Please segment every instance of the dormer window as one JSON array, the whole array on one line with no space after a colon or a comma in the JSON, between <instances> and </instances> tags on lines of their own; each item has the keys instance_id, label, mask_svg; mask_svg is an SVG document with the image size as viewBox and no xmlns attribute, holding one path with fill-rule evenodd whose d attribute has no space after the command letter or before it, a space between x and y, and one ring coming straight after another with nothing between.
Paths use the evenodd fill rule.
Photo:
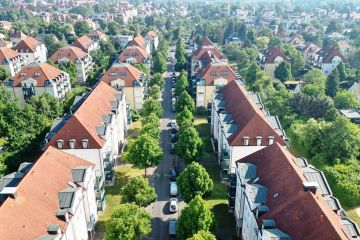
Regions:
<instances>
[{"instance_id":1,"label":"dormer window","mask_svg":"<svg viewBox=\"0 0 360 240\"><path fill-rule=\"evenodd\" d=\"M256 139L256 144L257 146L261 146L262 142L262 137L261 136L257 136Z\"/></svg>"},{"instance_id":2,"label":"dormer window","mask_svg":"<svg viewBox=\"0 0 360 240\"><path fill-rule=\"evenodd\" d=\"M88 139L82 139L82 147L83 149L87 149L88 147Z\"/></svg>"},{"instance_id":3,"label":"dormer window","mask_svg":"<svg viewBox=\"0 0 360 240\"><path fill-rule=\"evenodd\" d=\"M63 141L64 140L60 139L58 140L57 141L57 148L59 149L63 149Z\"/></svg>"},{"instance_id":4,"label":"dormer window","mask_svg":"<svg viewBox=\"0 0 360 240\"><path fill-rule=\"evenodd\" d=\"M249 145L249 137L245 137L247 136L243 137L244 141L244 145L247 146Z\"/></svg>"},{"instance_id":5,"label":"dormer window","mask_svg":"<svg viewBox=\"0 0 360 240\"><path fill-rule=\"evenodd\" d=\"M23 77L27 75L25 74L27 73L23 72L20 74L22 78Z\"/></svg>"},{"instance_id":6,"label":"dormer window","mask_svg":"<svg viewBox=\"0 0 360 240\"><path fill-rule=\"evenodd\" d=\"M71 139L70 141L69 139L69 144L71 149L74 149L76 145L76 140L75 139Z\"/></svg>"},{"instance_id":7,"label":"dormer window","mask_svg":"<svg viewBox=\"0 0 360 240\"><path fill-rule=\"evenodd\" d=\"M116 76L118 74L115 72L110 72L110 76Z\"/></svg>"},{"instance_id":8,"label":"dormer window","mask_svg":"<svg viewBox=\"0 0 360 240\"><path fill-rule=\"evenodd\" d=\"M268 138L269 142L269 145L272 145L274 142L274 137L273 136L269 136Z\"/></svg>"},{"instance_id":9,"label":"dormer window","mask_svg":"<svg viewBox=\"0 0 360 240\"><path fill-rule=\"evenodd\" d=\"M127 72L121 72L120 71L119 76L127 76L128 75Z\"/></svg>"},{"instance_id":10,"label":"dormer window","mask_svg":"<svg viewBox=\"0 0 360 240\"><path fill-rule=\"evenodd\" d=\"M35 74L34 72L34 77L39 77L40 75L39 71L38 73L37 71Z\"/></svg>"}]
</instances>

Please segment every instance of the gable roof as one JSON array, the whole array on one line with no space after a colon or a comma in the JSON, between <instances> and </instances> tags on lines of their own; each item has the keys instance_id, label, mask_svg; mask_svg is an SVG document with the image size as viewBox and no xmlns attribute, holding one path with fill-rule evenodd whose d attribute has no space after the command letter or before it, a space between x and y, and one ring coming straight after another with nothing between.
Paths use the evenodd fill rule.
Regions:
<instances>
[{"instance_id":1,"label":"gable roof","mask_svg":"<svg viewBox=\"0 0 360 240\"><path fill-rule=\"evenodd\" d=\"M256 138L254 137L260 136L266 139L271 136L274 137L274 141L281 143L283 145L287 145L283 138L279 135L271 125L269 119L267 120L265 114L256 104L244 87L236 81L232 81L218 91L223 94L223 97L225 101L225 110L232 115L233 122L237 125L237 129L228 139L230 145L235 146L244 145L244 137L250 137L249 141L249 145L256 145ZM266 141L262 141L264 145Z\"/></svg>"},{"instance_id":2,"label":"gable roof","mask_svg":"<svg viewBox=\"0 0 360 240\"><path fill-rule=\"evenodd\" d=\"M264 54L266 58L265 63L274 63L274 60L278 57L280 56L281 57L285 60L287 61L288 59L282 52L279 48L275 48L274 46L274 48L267 50L266 50L265 54Z\"/></svg>"},{"instance_id":3,"label":"gable roof","mask_svg":"<svg viewBox=\"0 0 360 240\"><path fill-rule=\"evenodd\" d=\"M86 57L88 54L79 48L74 46L66 46L68 47L59 48L50 58L53 62L58 63L59 60L62 59L68 59L75 63L76 60L80 60Z\"/></svg>"},{"instance_id":4,"label":"gable roof","mask_svg":"<svg viewBox=\"0 0 360 240\"><path fill-rule=\"evenodd\" d=\"M145 39L139 34L133 38L133 40L128 43L128 46L132 46L135 45L140 47L143 48L145 47Z\"/></svg>"},{"instance_id":5,"label":"gable roof","mask_svg":"<svg viewBox=\"0 0 360 240\"><path fill-rule=\"evenodd\" d=\"M47 229L50 224L58 224L63 232L66 228L68 224L64 221L60 220L55 216L55 211L59 209L58 192L62 190L68 186L68 182L72 180L72 168L82 166L93 167L94 164L53 148L49 147L42 155L17 186L17 195L16 199L8 197L0 207L0 234L1 238L10 240L27 239L35 239L42 235L47 234Z\"/></svg>"},{"instance_id":6,"label":"gable roof","mask_svg":"<svg viewBox=\"0 0 360 240\"><path fill-rule=\"evenodd\" d=\"M256 176L260 178L258 183L268 188L268 195L266 203L270 210L259 217L258 222L259 223L266 219L274 219L277 227L289 235L295 240L301 240L305 239L312 240L323 239L330 240L349 239L342 228L341 219L330 207L318 191L315 194L310 191L304 191L303 182L308 182L301 170L295 161L296 158L289 153L285 148L278 143L275 143L267 147L243 158L237 161L237 163L250 163L257 166Z\"/></svg>"},{"instance_id":7,"label":"gable roof","mask_svg":"<svg viewBox=\"0 0 360 240\"><path fill-rule=\"evenodd\" d=\"M227 80L229 81L227 82L233 81L237 79L236 73L234 71L227 62L210 62L210 63L206 65L206 67L202 69L199 75L201 80L205 80L205 85L210 86L214 85L214 80L216 79L223 78ZM216 75L212 73L216 72Z\"/></svg>"},{"instance_id":8,"label":"gable roof","mask_svg":"<svg viewBox=\"0 0 360 240\"><path fill-rule=\"evenodd\" d=\"M219 50L214 46L204 45L205 46L200 46L195 52L193 56L193 60L198 60L202 58L202 56L208 52L211 52L212 55L219 59L227 59L227 57Z\"/></svg>"},{"instance_id":9,"label":"gable roof","mask_svg":"<svg viewBox=\"0 0 360 240\"><path fill-rule=\"evenodd\" d=\"M94 44L94 41L90 38L87 36L85 35L79 38L75 41L74 41L72 45L79 48L84 51L87 52L88 52L89 48Z\"/></svg>"},{"instance_id":10,"label":"gable roof","mask_svg":"<svg viewBox=\"0 0 360 240\"><path fill-rule=\"evenodd\" d=\"M99 40L104 39L106 38L106 34L98 30L95 30L91 32L87 35L91 38L94 39L101 39Z\"/></svg>"},{"instance_id":11,"label":"gable roof","mask_svg":"<svg viewBox=\"0 0 360 240\"><path fill-rule=\"evenodd\" d=\"M321 56L322 58L322 63L332 63L333 58L336 56L340 57L343 60L341 61L345 61L345 60L344 56L334 47L332 46L328 46L322 49L318 52L320 58Z\"/></svg>"},{"instance_id":12,"label":"gable roof","mask_svg":"<svg viewBox=\"0 0 360 240\"><path fill-rule=\"evenodd\" d=\"M76 140L75 148L82 148L82 143L80 142L84 139L88 139L88 149L98 149L103 147L105 143L104 139L100 137L97 131L97 127L103 125L103 116L110 114L112 109L111 102L115 100L115 95L120 93L119 92L107 84L100 81L97 85L78 109L58 132L52 137L47 146L51 146L56 147L57 145L56 140L63 140L63 145L64 149L70 148L69 144L69 140Z\"/></svg>"},{"instance_id":13,"label":"gable roof","mask_svg":"<svg viewBox=\"0 0 360 240\"><path fill-rule=\"evenodd\" d=\"M138 69L130 64L126 63L114 63L109 69L103 76L100 80L110 85L113 80L121 79L125 81L125 83L124 87L129 87L133 86L135 80L136 81L142 81L142 79L143 73ZM121 73L126 73L126 76L125 74Z\"/></svg>"},{"instance_id":14,"label":"gable roof","mask_svg":"<svg viewBox=\"0 0 360 240\"><path fill-rule=\"evenodd\" d=\"M5 60L10 61L18 57L20 57L20 54L17 52L7 47L2 47L4 48L0 48L0 64L3 64L4 59Z\"/></svg>"},{"instance_id":15,"label":"gable roof","mask_svg":"<svg viewBox=\"0 0 360 240\"><path fill-rule=\"evenodd\" d=\"M206 36L201 40L199 45L201 46L210 45L215 47L214 43Z\"/></svg>"},{"instance_id":16,"label":"gable roof","mask_svg":"<svg viewBox=\"0 0 360 240\"><path fill-rule=\"evenodd\" d=\"M119 62L121 62L123 63L127 61L125 60L131 57L132 57L136 59L136 63L139 64L143 62L144 60L149 58L149 54L142 48L138 46L127 46L118 57Z\"/></svg>"},{"instance_id":17,"label":"gable roof","mask_svg":"<svg viewBox=\"0 0 360 240\"><path fill-rule=\"evenodd\" d=\"M149 31L147 34L148 37L155 38L158 36L156 32L154 31Z\"/></svg>"},{"instance_id":18,"label":"gable roof","mask_svg":"<svg viewBox=\"0 0 360 240\"><path fill-rule=\"evenodd\" d=\"M47 80L51 80L56 81L55 79L64 75L66 73L59 69L46 63L33 63L26 66L25 66L13 77L10 79L13 81L12 85L13 87L17 87L21 86L21 82L27 79L31 78L37 81L37 86L44 86L45 81Z\"/></svg>"},{"instance_id":19,"label":"gable roof","mask_svg":"<svg viewBox=\"0 0 360 240\"><path fill-rule=\"evenodd\" d=\"M30 37L26 37L26 38L21 40L13 49L19 52L25 51L23 52L29 51L27 52L34 53L36 51L36 47L41 45L42 43L35 39L36 38Z\"/></svg>"},{"instance_id":20,"label":"gable roof","mask_svg":"<svg viewBox=\"0 0 360 240\"><path fill-rule=\"evenodd\" d=\"M28 37L26 34L21 31L16 31L18 32L14 32L10 37L11 38L15 38L24 39Z\"/></svg>"}]
</instances>

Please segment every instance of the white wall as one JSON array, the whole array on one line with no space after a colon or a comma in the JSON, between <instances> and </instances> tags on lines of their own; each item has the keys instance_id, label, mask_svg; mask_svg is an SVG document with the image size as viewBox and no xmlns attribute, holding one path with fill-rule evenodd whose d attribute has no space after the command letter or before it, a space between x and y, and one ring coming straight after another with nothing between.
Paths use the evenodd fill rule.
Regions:
<instances>
[{"instance_id":1,"label":"white wall","mask_svg":"<svg viewBox=\"0 0 360 240\"><path fill-rule=\"evenodd\" d=\"M231 151L230 158L230 166L232 166L231 171L231 173L235 173L236 168L235 163L236 161L245 157L266 147L267 146L232 146L230 150Z\"/></svg>"}]
</instances>

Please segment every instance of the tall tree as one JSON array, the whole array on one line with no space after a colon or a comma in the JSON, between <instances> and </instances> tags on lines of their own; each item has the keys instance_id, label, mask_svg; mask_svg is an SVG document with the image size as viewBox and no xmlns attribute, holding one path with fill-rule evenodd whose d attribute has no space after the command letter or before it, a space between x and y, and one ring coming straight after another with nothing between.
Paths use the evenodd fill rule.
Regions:
<instances>
[{"instance_id":1,"label":"tall tree","mask_svg":"<svg viewBox=\"0 0 360 240\"><path fill-rule=\"evenodd\" d=\"M163 156L163 151L161 147L158 143L158 140L149 135L145 133L146 134L141 134L138 138L132 141L128 145L128 150L124 153L123 158L126 161L133 164L138 167L145 169L145 176L147 168L158 165Z\"/></svg>"},{"instance_id":2,"label":"tall tree","mask_svg":"<svg viewBox=\"0 0 360 240\"><path fill-rule=\"evenodd\" d=\"M44 116L49 119L54 119L58 117L63 113L63 109L61 103L56 98L49 94L45 93L40 96L33 96L30 100L29 104L33 106L37 113Z\"/></svg>"},{"instance_id":3,"label":"tall tree","mask_svg":"<svg viewBox=\"0 0 360 240\"><path fill-rule=\"evenodd\" d=\"M195 104L194 101L190 95L185 91L183 91L178 98L178 100L176 102L176 109L179 113L183 108L184 110L185 105L189 111L194 112L195 108Z\"/></svg>"},{"instance_id":4,"label":"tall tree","mask_svg":"<svg viewBox=\"0 0 360 240\"><path fill-rule=\"evenodd\" d=\"M355 95L352 92L348 91L338 91L334 99L335 107L338 109L355 109L359 104L359 102Z\"/></svg>"},{"instance_id":5,"label":"tall tree","mask_svg":"<svg viewBox=\"0 0 360 240\"><path fill-rule=\"evenodd\" d=\"M151 232L151 216L145 209L134 204L130 203L131 204L122 204L113 211L110 218L106 223L105 240L121 240L125 239L134 240L139 240L142 236Z\"/></svg>"},{"instance_id":6,"label":"tall tree","mask_svg":"<svg viewBox=\"0 0 360 240\"><path fill-rule=\"evenodd\" d=\"M180 130L178 142L176 146L178 155L188 163L198 160L202 153L204 144L198 133L196 129L192 126L186 125L188 126L182 126L184 127Z\"/></svg>"},{"instance_id":7,"label":"tall tree","mask_svg":"<svg viewBox=\"0 0 360 240\"><path fill-rule=\"evenodd\" d=\"M195 234L191 237L186 240L216 240L216 237L209 231L200 230L200 231Z\"/></svg>"},{"instance_id":8,"label":"tall tree","mask_svg":"<svg viewBox=\"0 0 360 240\"><path fill-rule=\"evenodd\" d=\"M257 63L253 61L246 71L245 80L248 85L250 85L254 84L257 79L257 75L261 70L261 69Z\"/></svg>"},{"instance_id":9,"label":"tall tree","mask_svg":"<svg viewBox=\"0 0 360 240\"><path fill-rule=\"evenodd\" d=\"M183 172L182 171L177 180L177 181L181 195L185 202L189 202L197 195L204 197L208 196L212 192L213 188L213 182L210 177L206 170L203 166L196 162L192 162L191 164L187 166Z\"/></svg>"},{"instance_id":10,"label":"tall tree","mask_svg":"<svg viewBox=\"0 0 360 240\"><path fill-rule=\"evenodd\" d=\"M147 98L143 104L143 108L141 110L141 114L144 118L152 113L153 113L158 117L160 118L163 114L163 110L161 104L158 100L152 98Z\"/></svg>"},{"instance_id":11,"label":"tall tree","mask_svg":"<svg viewBox=\"0 0 360 240\"><path fill-rule=\"evenodd\" d=\"M87 34L90 33L91 30L90 26L86 23L88 22L83 21L79 21L74 24L74 29L77 36L82 36Z\"/></svg>"},{"instance_id":12,"label":"tall tree","mask_svg":"<svg viewBox=\"0 0 360 240\"><path fill-rule=\"evenodd\" d=\"M155 139L161 140L160 139L160 130L158 126L153 123L145 123L147 124L143 125L140 131L140 135L143 134L148 134Z\"/></svg>"},{"instance_id":13,"label":"tall tree","mask_svg":"<svg viewBox=\"0 0 360 240\"><path fill-rule=\"evenodd\" d=\"M165 72L166 70L166 62L164 57L162 53L160 52L158 52L155 57L154 64L154 69L155 73L159 73L161 74Z\"/></svg>"},{"instance_id":14,"label":"tall tree","mask_svg":"<svg viewBox=\"0 0 360 240\"><path fill-rule=\"evenodd\" d=\"M328 76L326 86L326 95L330 96L331 97L335 97L336 94L338 90L340 82L339 75L338 71L336 70L337 69L333 70L331 74Z\"/></svg>"},{"instance_id":15,"label":"tall tree","mask_svg":"<svg viewBox=\"0 0 360 240\"><path fill-rule=\"evenodd\" d=\"M175 90L176 94L179 95L184 91L187 91L189 87L189 84L187 78L187 73L185 71L181 71L180 75L179 76L177 83L176 81Z\"/></svg>"},{"instance_id":16,"label":"tall tree","mask_svg":"<svg viewBox=\"0 0 360 240\"><path fill-rule=\"evenodd\" d=\"M155 188L151 187L150 186L148 180L140 176L132 178L131 178L129 182L124 186L121 189L121 201L124 203L134 203L140 207L145 207L156 200L157 196L155 190Z\"/></svg>"},{"instance_id":17,"label":"tall tree","mask_svg":"<svg viewBox=\"0 0 360 240\"><path fill-rule=\"evenodd\" d=\"M149 115L141 119L142 125L149 124L156 125L154 126L160 127L160 120L156 115L155 113L150 113Z\"/></svg>"},{"instance_id":18,"label":"tall tree","mask_svg":"<svg viewBox=\"0 0 360 240\"><path fill-rule=\"evenodd\" d=\"M287 81L292 79L291 66L287 61L282 61L275 70L274 73L275 77L277 78L283 82Z\"/></svg>"},{"instance_id":19,"label":"tall tree","mask_svg":"<svg viewBox=\"0 0 360 240\"><path fill-rule=\"evenodd\" d=\"M176 121L179 127L181 128L185 127L186 123L187 125L191 125L194 119L192 112L187 109L187 106L185 106L183 110L180 112L176 114Z\"/></svg>"},{"instance_id":20,"label":"tall tree","mask_svg":"<svg viewBox=\"0 0 360 240\"><path fill-rule=\"evenodd\" d=\"M180 240L184 240L192 236L198 232L202 230L207 231L211 231L215 229L215 220L213 214L207 206L205 202L200 196L196 196L181 212L181 214L178 220L176 232L176 237Z\"/></svg>"},{"instance_id":21,"label":"tall tree","mask_svg":"<svg viewBox=\"0 0 360 240\"><path fill-rule=\"evenodd\" d=\"M165 82L161 74L159 73L155 73L151 78L149 84L151 86L157 85L160 86L161 90L164 87L165 83Z\"/></svg>"}]
</instances>

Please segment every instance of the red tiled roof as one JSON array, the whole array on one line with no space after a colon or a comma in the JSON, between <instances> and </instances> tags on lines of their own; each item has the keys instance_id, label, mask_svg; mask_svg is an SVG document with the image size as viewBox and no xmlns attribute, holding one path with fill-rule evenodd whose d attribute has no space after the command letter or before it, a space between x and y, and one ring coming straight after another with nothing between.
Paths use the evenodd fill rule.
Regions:
<instances>
[{"instance_id":1,"label":"red tiled roof","mask_svg":"<svg viewBox=\"0 0 360 240\"><path fill-rule=\"evenodd\" d=\"M41 42L32 37L28 37L26 38L21 40L13 49L19 52L25 51L23 52L29 51L27 52L34 53L36 51L36 47L42 44L41 43Z\"/></svg>"},{"instance_id":2,"label":"red tiled roof","mask_svg":"<svg viewBox=\"0 0 360 240\"><path fill-rule=\"evenodd\" d=\"M266 58L265 63L274 63L274 60L278 57L280 56L281 57L285 60L288 60L288 58L283 54L279 48L273 48L269 50L267 50L266 54L265 52Z\"/></svg>"},{"instance_id":3,"label":"red tiled roof","mask_svg":"<svg viewBox=\"0 0 360 240\"><path fill-rule=\"evenodd\" d=\"M124 87L129 87L133 86L133 82L136 80L140 80L141 77L143 73L138 69L130 64L126 63L118 63L120 64L115 64L110 67L110 68L103 76L100 80L110 85L113 80L121 79L125 81L125 83ZM120 77L119 73L126 73L126 75L121 75ZM116 75L111 76L112 73L116 73Z\"/></svg>"},{"instance_id":4,"label":"red tiled roof","mask_svg":"<svg viewBox=\"0 0 360 240\"><path fill-rule=\"evenodd\" d=\"M26 79L31 78L37 81L37 86L43 86L45 81L47 80L51 80L60 75L64 74L64 72L57 68L46 63L34 63L23 67L11 80L13 80L13 87L19 87L21 86L21 82ZM39 74L37 77L35 73Z\"/></svg>"},{"instance_id":5,"label":"red tiled roof","mask_svg":"<svg viewBox=\"0 0 360 240\"><path fill-rule=\"evenodd\" d=\"M346 236L342 228L339 216L335 214L318 191L315 195L310 191L304 191L303 182L307 182L300 168L296 164L293 156L283 147L279 143L275 143L267 147L243 158L236 163L251 163L257 166L256 176L260 179L258 183L268 188L268 192L266 204L269 208L268 212L259 217L259 223L265 219L275 219L276 227L291 236L293 240L317 240L322 239L330 240L351 239Z\"/></svg>"},{"instance_id":6,"label":"red tiled roof","mask_svg":"<svg viewBox=\"0 0 360 240\"><path fill-rule=\"evenodd\" d=\"M106 37L105 33L102 32L98 30L95 30L91 32L87 35L91 38L92 37L98 37L96 38L101 39L106 38Z\"/></svg>"},{"instance_id":7,"label":"red tiled roof","mask_svg":"<svg viewBox=\"0 0 360 240\"><path fill-rule=\"evenodd\" d=\"M215 47L213 46L200 46L196 51L193 56L193 60L199 60L205 53L209 51L215 56L219 59L226 59L226 56Z\"/></svg>"},{"instance_id":8,"label":"red tiled roof","mask_svg":"<svg viewBox=\"0 0 360 240\"><path fill-rule=\"evenodd\" d=\"M128 43L128 47L129 46L135 45L140 47L143 48L145 47L145 39L139 34L136 36L135 36L133 40Z\"/></svg>"},{"instance_id":9,"label":"red tiled roof","mask_svg":"<svg viewBox=\"0 0 360 240\"><path fill-rule=\"evenodd\" d=\"M80 60L86 57L88 54L80 49L80 48L72 46L66 46L68 47L59 48L50 58L53 62L57 63L60 59L68 59L75 63L76 60Z\"/></svg>"},{"instance_id":10,"label":"red tiled roof","mask_svg":"<svg viewBox=\"0 0 360 240\"><path fill-rule=\"evenodd\" d=\"M54 148L50 147L44 153L37 161L17 186L17 196L15 199L8 197L0 207L0 233L1 239L14 240L31 240L36 239L42 235L47 234L47 227L51 224L58 224L61 228L63 232L66 228L68 224L64 221L60 220L55 216L55 211L59 209L58 200L58 192L62 190L68 186L68 181L72 180L72 168L83 166L93 167L93 164L58 150Z\"/></svg>"},{"instance_id":11,"label":"red tiled roof","mask_svg":"<svg viewBox=\"0 0 360 240\"><path fill-rule=\"evenodd\" d=\"M207 46L205 45L209 46L210 45L215 47L214 43L206 36L200 41L199 47L200 45L200 47L203 46Z\"/></svg>"},{"instance_id":12,"label":"red tiled roof","mask_svg":"<svg viewBox=\"0 0 360 240\"><path fill-rule=\"evenodd\" d=\"M17 57L20 57L20 54L17 52L9 48L5 47L4 48L0 48L0 63L3 64L3 61L6 60L11 60Z\"/></svg>"},{"instance_id":13,"label":"red tiled roof","mask_svg":"<svg viewBox=\"0 0 360 240\"><path fill-rule=\"evenodd\" d=\"M205 68L202 69L199 75L200 75L200 79L205 80L206 85L209 86L213 86L214 84L214 80L217 79L222 78L227 79L229 83L230 82L236 80L237 78L236 74L232 68L230 67L228 63L224 62L212 62L208 64L207 64ZM216 71L216 75L214 74Z\"/></svg>"},{"instance_id":14,"label":"red tiled roof","mask_svg":"<svg viewBox=\"0 0 360 240\"><path fill-rule=\"evenodd\" d=\"M322 49L318 52L320 58L321 56L322 58L322 63L332 63L333 58L336 56L340 57L343 60L341 61L345 61L345 59L343 55L334 47L330 46L328 46Z\"/></svg>"},{"instance_id":15,"label":"red tiled roof","mask_svg":"<svg viewBox=\"0 0 360 240\"><path fill-rule=\"evenodd\" d=\"M115 95L119 93L118 91L105 83L99 81L99 83L70 119L51 139L47 146L57 147L56 141L62 139L65 149L70 149L69 140L74 139L76 140L76 144L75 148L82 148L82 143L80 142L84 139L88 139L88 149L98 149L103 147L106 141L98 135L96 131L96 127L101 125L103 116L111 113L111 101L115 99Z\"/></svg>"},{"instance_id":16,"label":"red tiled roof","mask_svg":"<svg viewBox=\"0 0 360 240\"><path fill-rule=\"evenodd\" d=\"M127 46L119 56L118 58L120 62L125 63L128 58L132 57L136 59L136 63L138 64L143 63L144 60L149 58L149 54L142 48L138 46Z\"/></svg>"},{"instance_id":17,"label":"red tiled roof","mask_svg":"<svg viewBox=\"0 0 360 240\"><path fill-rule=\"evenodd\" d=\"M274 140L282 144L282 145L286 145L285 141L280 137L277 133L266 120L263 112L259 108L254 101L250 96L244 87L235 81L232 81L219 90L223 95L224 99L226 102L225 107L226 111L232 114L232 118L237 125L237 130L228 139L230 146L239 146L244 144L244 137L249 137L249 145L256 145L256 137L260 136L266 139L270 136L274 136ZM261 142L265 144L266 140Z\"/></svg>"},{"instance_id":18,"label":"red tiled roof","mask_svg":"<svg viewBox=\"0 0 360 240\"><path fill-rule=\"evenodd\" d=\"M10 42L2 39L0 39L0 47L5 47L9 46Z\"/></svg>"},{"instance_id":19,"label":"red tiled roof","mask_svg":"<svg viewBox=\"0 0 360 240\"><path fill-rule=\"evenodd\" d=\"M155 38L157 37L157 33L154 31L150 31L146 34L150 37Z\"/></svg>"},{"instance_id":20,"label":"red tiled roof","mask_svg":"<svg viewBox=\"0 0 360 240\"><path fill-rule=\"evenodd\" d=\"M72 45L79 48L84 51L87 52L88 52L89 48L94 44L94 41L90 38L87 36L85 35L79 38L75 41L74 41Z\"/></svg>"}]
</instances>

